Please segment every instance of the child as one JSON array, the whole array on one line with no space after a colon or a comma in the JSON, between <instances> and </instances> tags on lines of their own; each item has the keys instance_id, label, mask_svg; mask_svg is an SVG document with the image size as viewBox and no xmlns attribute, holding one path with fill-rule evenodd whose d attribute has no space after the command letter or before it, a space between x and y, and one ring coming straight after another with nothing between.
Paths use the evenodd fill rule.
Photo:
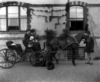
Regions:
<instances>
[{"instance_id":1,"label":"child","mask_svg":"<svg viewBox=\"0 0 100 82\"><path fill-rule=\"evenodd\" d=\"M91 34L88 30L87 33L86 37L87 35L87 37L84 43L86 43L85 50L85 51L87 54L88 61L85 63L88 64L92 65L93 63L92 58L92 54L94 51L94 41L92 36L91 38Z\"/></svg>"}]
</instances>

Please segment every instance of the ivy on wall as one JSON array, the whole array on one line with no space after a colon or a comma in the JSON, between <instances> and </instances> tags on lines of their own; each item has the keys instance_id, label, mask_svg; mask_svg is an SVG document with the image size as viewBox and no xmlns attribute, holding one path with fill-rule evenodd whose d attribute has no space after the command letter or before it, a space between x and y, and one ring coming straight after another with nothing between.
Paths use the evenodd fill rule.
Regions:
<instances>
[{"instance_id":1,"label":"ivy on wall","mask_svg":"<svg viewBox=\"0 0 100 82\"><path fill-rule=\"evenodd\" d=\"M25 3L14 1L13 2L11 1L12 2L9 1L7 2L0 3L0 7L4 7L13 6L20 6L24 8L27 8L27 28L30 29L31 27L30 23L31 23L32 16L31 13L32 9L30 8L30 4L29 3Z\"/></svg>"},{"instance_id":2,"label":"ivy on wall","mask_svg":"<svg viewBox=\"0 0 100 82\"><path fill-rule=\"evenodd\" d=\"M31 29L31 23L32 17L31 12L33 11L27 4L27 25L28 29Z\"/></svg>"},{"instance_id":3,"label":"ivy on wall","mask_svg":"<svg viewBox=\"0 0 100 82\"><path fill-rule=\"evenodd\" d=\"M66 17L66 14L62 14L61 16L54 16L53 13L55 12L59 13L60 12L65 11L65 9L53 10L49 11L51 10L36 10L34 8L32 13L34 16L41 17L45 17L45 21L47 22L51 22L53 18L57 18L59 24L59 19L63 17ZM41 13L50 14L52 14L48 16L44 15L41 15L42 14ZM36 12L40 13L40 15L38 15L34 13Z\"/></svg>"},{"instance_id":4,"label":"ivy on wall","mask_svg":"<svg viewBox=\"0 0 100 82\"><path fill-rule=\"evenodd\" d=\"M24 8L27 8L27 26L30 30L31 27L30 22L31 24L32 16L33 15L39 17L44 17L46 22L51 22L53 18L57 18L58 22L58 24L57 22L55 25L66 24L66 27L69 27L69 14L68 13L70 9L70 6L81 6L85 7L85 9L87 8L84 6L88 5L85 3L80 1L76 1L70 2L65 5L65 9L62 9L54 10L54 6L50 5L52 6L48 5L50 6L44 6L48 9L44 10L45 9L36 10L33 6L32 8L32 4L19 2L15 1L10 1L6 2L0 3L0 7L9 6L20 6ZM65 11L65 13L60 15L61 16L54 16L53 12L54 14L55 12L58 13L62 12ZM64 17L67 19L62 23L59 22L60 20L63 16ZM40 13L40 15L36 14L36 12ZM45 8L42 6L40 6L40 8ZM41 15L41 13L46 13L43 15ZM47 16L46 14L51 14ZM86 15L85 18L86 20Z\"/></svg>"},{"instance_id":5,"label":"ivy on wall","mask_svg":"<svg viewBox=\"0 0 100 82\"><path fill-rule=\"evenodd\" d=\"M32 16L33 15L39 17L44 17L46 22L51 22L53 18L57 18L58 22L57 24L61 24L59 22L60 18L65 17L66 17L66 14L62 14L61 16L54 16L53 14L54 12L59 13L65 11L65 9L53 10L53 8L54 7L50 6L45 7L48 9L44 10L38 10L34 9L34 7L31 8L31 4L27 3L25 3L14 1L10 1L6 2L0 3L0 7L4 7L7 6L5 7L12 6L20 6L24 8L27 8L27 28L30 29L31 27L30 22L31 24ZM35 12L41 13L40 14L40 15L37 15ZM45 15L41 15L42 12L43 13L45 13ZM46 16L46 14L51 14L48 16ZM62 24L63 24L63 23L62 22Z\"/></svg>"},{"instance_id":6,"label":"ivy on wall","mask_svg":"<svg viewBox=\"0 0 100 82\"><path fill-rule=\"evenodd\" d=\"M9 6L18 6L27 7L29 3L25 3L14 1L10 1L6 2L0 3L0 7Z\"/></svg>"}]
</instances>

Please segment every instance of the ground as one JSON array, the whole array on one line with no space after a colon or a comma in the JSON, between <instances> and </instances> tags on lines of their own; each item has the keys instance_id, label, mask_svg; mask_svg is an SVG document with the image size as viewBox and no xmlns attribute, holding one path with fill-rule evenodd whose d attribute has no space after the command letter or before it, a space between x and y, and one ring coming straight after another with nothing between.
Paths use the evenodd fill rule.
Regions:
<instances>
[{"instance_id":1,"label":"ground","mask_svg":"<svg viewBox=\"0 0 100 82\"><path fill-rule=\"evenodd\" d=\"M77 65L78 66L73 66L71 63L71 61L59 61L61 62L57 65L56 63L55 65L55 69L53 70L47 70L46 67L32 67L30 63L29 62L23 63L18 63L13 67L9 69L4 69L0 68L0 82L100 82L100 60L96 61L94 61L94 65L89 65L85 64L85 61L76 61Z\"/></svg>"}]
</instances>

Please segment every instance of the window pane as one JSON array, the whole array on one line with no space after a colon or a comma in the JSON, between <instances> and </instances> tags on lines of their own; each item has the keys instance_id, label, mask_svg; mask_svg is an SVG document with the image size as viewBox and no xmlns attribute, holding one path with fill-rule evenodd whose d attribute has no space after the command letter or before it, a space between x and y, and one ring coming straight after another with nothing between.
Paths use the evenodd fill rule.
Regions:
<instances>
[{"instance_id":1,"label":"window pane","mask_svg":"<svg viewBox=\"0 0 100 82\"><path fill-rule=\"evenodd\" d=\"M83 7L81 7L77 6L77 17L79 18L83 18Z\"/></svg>"},{"instance_id":2,"label":"window pane","mask_svg":"<svg viewBox=\"0 0 100 82\"><path fill-rule=\"evenodd\" d=\"M21 19L21 30L24 31L27 29L27 19Z\"/></svg>"},{"instance_id":3,"label":"window pane","mask_svg":"<svg viewBox=\"0 0 100 82\"><path fill-rule=\"evenodd\" d=\"M76 12L77 14L77 11L76 6L72 6L74 7L70 7L70 18L76 18L77 16Z\"/></svg>"},{"instance_id":4,"label":"window pane","mask_svg":"<svg viewBox=\"0 0 100 82\"><path fill-rule=\"evenodd\" d=\"M18 18L18 7L12 6L13 7L8 7L8 18Z\"/></svg>"},{"instance_id":5,"label":"window pane","mask_svg":"<svg viewBox=\"0 0 100 82\"><path fill-rule=\"evenodd\" d=\"M20 13L21 17L20 15L21 20L20 18L21 24L20 22L21 26L21 30L24 31L27 29L27 8L24 8L20 7L20 9L21 15Z\"/></svg>"},{"instance_id":6,"label":"window pane","mask_svg":"<svg viewBox=\"0 0 100 82\"><path fill-rule=\"evenodd\" d=\"M19 16L18 11L18 6L11 6L9 7L8 8L8 30L19 30L19 23L18 14Z\"/></svg>"},{"instance_id":7,"label":"window pane","mask_svg":"<svg viewBox=\"0 0 100 82\"><path fill-rule=\"evenodd\" d=\"M6 18L6 7L2 7L1 9L0 7L0 18Z\"/></svg>"},{"instance_id":8,"label":"window pane","mask_svg":"<svg viewBox=\"0 0 100 82\"><path fill-rule=\"evenodd\" d=\"M19 23L18 19L8 19L8 26L19 26Z\"/></svg>"},{"instance_id":9,"label":"window pane","mask_svg":"<svg viewBox=\"0 0 100 82\"><path fill-rule=\"evenodd\" d=\"M19 23L18 19L8 19L8 30L19 30Z\"/></svg>"},{"instance_id":10,"label":"window pane","mask_svg":"<svg viewBox=\"0 0 100 82\"><path fill-rule=\"evenodd\" d=\"M83 7L77 6L74 6L70 7L70 18L83 18Z\"/></svg>"},{"instance_id":11,"label":"window pane","mask_svg":"<svg viewBox=\"0 0 100 82\"><path fill-rule=\"evenodd\" d=\"M24 8L20 7L21 16L19 17L23 18L27 18L27 8Z\"/></svg>"},{"instance_id":12,"label":"window pane","mask_svg":"<svg viewBox=\"0 0 100 82\"><path fill-rule=\"evenodd\" d=\"M0 31L6 31L7 30L6 27L6 19L0 19Z\"/></svg>"}]
</instances>

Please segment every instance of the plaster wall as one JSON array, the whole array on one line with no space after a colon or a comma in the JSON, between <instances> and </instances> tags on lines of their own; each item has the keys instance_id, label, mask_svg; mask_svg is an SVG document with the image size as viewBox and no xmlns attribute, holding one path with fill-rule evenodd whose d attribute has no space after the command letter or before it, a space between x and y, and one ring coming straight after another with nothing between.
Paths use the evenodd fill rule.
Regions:
<instances>
[{"instance_id":1,"label":"plaster wall","mask_svg":"<svg viewBox=\"0 0 100 82\"><path fill-rule=\"evenodd\" d=\"M14 1L25 2L33 4L63 4L67 3L68 0L5 0L0 0L1 2L6 1ZM100 0L69 0L70 1L81 1L86 2L92 4L99 4L100 2Z\"/></svg>"},{"instance_id":2,"label":"plaster wall","mask_svg":"<svg viewBox=\"0 0 100 82\"><path fill-rule=\"evenodd\" d=\"M61 16L63 15L65 14L65 11L61 12L53 12L53 15L51 16L57 16L59 17L52 18L50 21L51 12L50 13L42 12L40 12L34 11L32 14L31 28L35 28L36 29L38 34L40 35L44 35L44 30L48 28L48 29L52 29L56 31L58 35L62 33L62 31L65 27L64 21L65 22L67 21L65 16ZM100 36L100 18L99 20L100 14L99 15L100 11L100 7L88 7L89 9L89 17L88 15L89 23L88 21L89 25L89 28L92 34L92 36ZM18 38L21 37L21 39L16 39L18 40L12 39L15 43L20 43L24 49L24 47L22 43L22 39L24 35L24 33L22 34L18 33L20 34L9 34L5 33L7 34L0 34L0 38L2 38L7 37L8 39L1 39L0 42L1 46L0 49L6 48L5 42L9 40L10 37L14 37ZM25 0L27 1L23 0L18 0L16 1L22 2L27 2L33 4L64 4L68 1L66 0L41 0L42 1L38 0L27 0L29 1ZM93 56L99 56L100 46L100 39L95 39L95 44L96 42L95 49L95 53L94 53L95 55ZM99 4L100 2L100 0L79 0L90 4ZM32 9L39 10L48 10L52 11L49 9L51 8L45 7L47 8L42 7L44 8L34 8ZM55 7L52 9L57 10L65 9L65 7L59 7L57 8ZM1 0L1 2L4 1L2 2L6 1L10 1L8 0ZM82 43L81 41L81 45L85 45ZM11 1L15 1L16 0L9 0ZM44 42L41 42L41 45L43 45L42 43ZM60 16L62 17L60 19L59 16ZM78 0L74 0L72 1L76 1ZM71 1L73 0L69 0ZM47 17L44 17L45 16Z\"/></svg>"}]
</instances>

